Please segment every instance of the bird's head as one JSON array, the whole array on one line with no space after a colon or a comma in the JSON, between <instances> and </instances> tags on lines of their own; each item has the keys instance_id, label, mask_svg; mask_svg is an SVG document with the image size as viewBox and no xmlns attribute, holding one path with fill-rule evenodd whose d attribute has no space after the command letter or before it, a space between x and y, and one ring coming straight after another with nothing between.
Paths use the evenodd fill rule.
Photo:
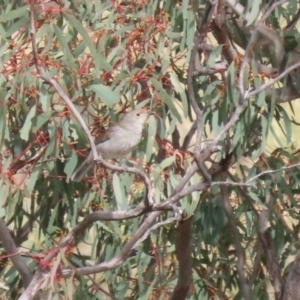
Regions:
<instances>
[{"instance_id":1,"label":"bird's head","mask_svg":"<svg viewBox=\"0 0 300 300\"><path fill-rule=\"evenodd\" d=\"M135 109L125 114L122 120L123 123L132 124L137 124L142 125L145 123L149 116L153 114L153 112L147 111L143 109Z\"/></svg>"}]
</instances>

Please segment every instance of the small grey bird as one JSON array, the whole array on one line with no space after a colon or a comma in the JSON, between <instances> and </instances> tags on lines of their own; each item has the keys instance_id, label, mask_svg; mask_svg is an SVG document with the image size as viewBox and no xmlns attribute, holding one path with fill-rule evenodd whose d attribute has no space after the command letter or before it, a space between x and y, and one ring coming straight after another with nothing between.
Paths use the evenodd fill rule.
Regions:
<instances>
[{"instance_id":1,"label":"small grey bird","mask_svg":"<svg viewBox=\"0 0 300 300\"><path fill-rule=\"evenodd\" d=\"M123 157L129 154L133 149L140 142L142 135L143 126L149 116L153 114L152 112L148 112L142 109L135 109L125 114L122 120L115 124L109 127L109 128L96 142L96 147L99 154L105 159L115 159ZM95 163L92 152L89 153L89 154L79 167L77 167L71 177L71 181L81 181L89 170L93 167Z\"/></svg>"}]
</instances>

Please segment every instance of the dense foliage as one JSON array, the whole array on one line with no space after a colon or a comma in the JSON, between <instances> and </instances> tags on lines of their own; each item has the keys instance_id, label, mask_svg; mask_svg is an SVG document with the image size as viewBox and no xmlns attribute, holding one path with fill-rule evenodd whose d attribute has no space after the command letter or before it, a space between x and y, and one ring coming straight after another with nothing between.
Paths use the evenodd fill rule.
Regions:
<instances>
[{"instance_id":1,"label":"dense foliage","mask_svg":"<svg viewBox=\"0 0 300 300\"><path fill-rule=\"evenodd\" d=\"M299 159L300 38L298 21L300 14L298 1L235 0L195 1L131 1L69 1L35 2L2 0L0 8L1 47L0 52L0 140L1 170L0 183L1 297L31 299L34 294L55 299L300 299L297 289L299 261L298 249L300 176ZM84 181L80 183L69 181L73 171L89 150L90 142L80 122L86 123L95 139L111 124L119 120L123 113L135 107L144 107L155 112L146 125L142 141L129 160L125 159L120 166L115 162L99 163ZM79 118L74 115L74 109L79 112Z\"/></svg>"}]
</instances>

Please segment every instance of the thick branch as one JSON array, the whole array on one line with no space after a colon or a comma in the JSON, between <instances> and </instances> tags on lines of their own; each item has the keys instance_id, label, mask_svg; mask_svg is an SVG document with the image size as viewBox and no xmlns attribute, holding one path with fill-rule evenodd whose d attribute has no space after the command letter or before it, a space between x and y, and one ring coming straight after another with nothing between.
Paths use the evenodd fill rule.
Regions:
<instances>
[{"instance_id":1,"label":"thick branch","mask_svg":"<svg viewBox=\"0 0 300 300\"><path fill-rule=\"evenodd\" d=\"M21 256L18 252L18 250L8 229L3 219L1 217L0 219L0 239L4 248L5 252L10 256L10 260L11 260L14 266L19 273L22 279L23 284L26 288L29 285L33 275L32 274L29 268Z\"/></svg>"},{"instance_id":2,"label":"thick branch","mask_svg":"<svg viewBox=\"0 0 300 300\"><path fill-rule=\"evenodd\" d=\"M272 211L275 204L275 198L271 194L271 190L266 199L266 203L267 209L263 209L259 216L258 231L259 239L263 248L264 252L266 256L267 264L267 268L269 273L272 280L275 291L275 299L281 299L282 287L282 282L279 265L276 253L275 254L274 248L272 243L268 226L268 222L270 217L270 212Z\"/></svg>"},{"instance_id":3,"label":"thick branch","mask_svg":"<svg viewBox=\"0 0 300 300\"><path fill-rule=\"evenodd\" d=\"M228 220L229 226L232 233L236 251L237 255L237 270L242 293L243 295L243 299L248 300L252 300L251 292L248 281L246 277L244 266L245 259L245 255L244 250L242 246L242 240L241 236L234 219L234 215L230 204L228 192L227 187L220 185L223 208Z\"/></svg>"},{"instance_id":4,"label":"thick branch","mask_svg":"<svg viewBox=\"0 0 300 300\"><path fill-rule=\"evenodd\" d=\"M283 293L282 300L296 300L300 299L300 291L299 287L300 275L299 269L300 271L300 251L298 251L297 255L292 265L292 267L286 279L286 281Z\"/></svg>"},{"instance_id":5,"label":"thick branch","mask_svg":"<svg viewBox=\"0 0 300 300\"><path fill-rule=\"evenodd\" d=\"M177 254L179 265L179 274L177 283L171 297L171 300L178 300L185 299L189 291L192 280L192 227L193 217L191 217L183 221L179 222L177 230L177 237L176 246Z\"/></svg>"}]
</instances>

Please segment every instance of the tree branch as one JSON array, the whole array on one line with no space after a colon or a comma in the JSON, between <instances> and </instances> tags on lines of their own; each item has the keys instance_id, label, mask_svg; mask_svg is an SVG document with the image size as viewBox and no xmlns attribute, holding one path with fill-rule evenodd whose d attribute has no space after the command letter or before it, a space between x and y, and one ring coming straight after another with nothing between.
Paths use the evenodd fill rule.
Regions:
<instances>
[{"instance_id":1,"label":"tree branch","mask_svg":"<svg viewBox=\"0 0 300 300\"><path fill-rule=\"evenodd\" d=\"M254 29L253 29L251 37L246 48L245 52L241 66L239 77L239 87L242 99L245 101L246 100L245 96L244 85L244 72L248 59L249 61L249 56L252 45L255 42L257 35L258 32L263 32L265 35L264 27L263 23L277 6L281 5L286 2L288 1L286 0L282 0L276 2L271 5L263 15L260 20L255 22ZM284 53L284 50L281 42L280 45L275 46L275 51L280 52L280 58L277 54L277 58L280 62L283 57ZM241 6L240 4L236 3L235 4L232 8L238 11L237 7ZM245 19L249 18L249 14L245 14ZM234 1L229 0L226 2L230 3ZM279 47L281 49L276 49ZM274 41L274 37L272 40ZM244 13L244 8L243 11Z\"/></svg>"},{"instance_id":2,"label":"tree branch","mask_svg":"<svg viewBox=\"0 0 300 300\"><path fill-rule=\"evenodd\" d=\"M197 124L198 123L194 122L186 135L183 141L181 148L182 151L186 151L190 145L192 139L197 129Z\"/></svg>"},{"instance_id":3,"label":"tree branch","mask_svg":"<svg viewBox=\"0 0 300 300\"><path fill-rule=\"evenodd\" d=\"M247 94L247 98L253 97L255 95L263 91L269 87L273 85L290 73L292 71L300 67L300 62L297 63L293 65L288 68L278 76L275 78L267 82L261 86L257 89L251 92L250 91L248 95Z\"/></svg>"},{"instance_id":4,"label":"tree branch","mask_svg":"<svg viewBox=\"0 0 300 300\"><path fill-rule=\"evenodd\" d=\"M203 130L202 125L202 119L203 113L202 109L201 104L197 104L194 89L193 81L195 70L195 65L196 59L199 54L199 45L204 42L205 37L207 33L208 27L212 18L213 10L214 7L217 2L215 1L214 5L208 4L208 8L206 12L206 16L204 17L200 27L196 32L194 38L194 42L189 63L187 78L188 96L191 104L196 115L196 122L197 126L196 135L196 143L194 149L194 156L197 163L198 167L206 181L209 182L211 180L209 175L207 172L206 167L201 160L201 150L202 134Z\"/></svg>"},{"instance_id":5,"label":"tree branch","mask_svg":"<svg viewBox=\"0 0 300 300\"><path fill-rule=\"evenodd\" d=\"M285 284L283 293L282 300L295 300L300 299L300 291L299 287L300 275L299 271L300 269L300 251L299 249L295 259L293 263L290 271L286 279L286 283Z\"/></svg>"},{"instance_id":6,"label":"tree branch","mask_svg":"<svg viewBox=\"0 0 300 300\"><path fill-rule=\"evenodd\" d=\"M245 255L244 250L242 246L242 239L235 222L234 217L231 206L229 201L229 197L227 187L220 185L223 208L228 220L229 226L232 233L236 251L237 255L237 265L236 265L239 278L240 287L243 295L243 299L248 300L252 300L251 294L251 290L247 279L245 273L244 265L245 259Z\"/></svg>"},{"instance_id":7,"label":"tree branch","mask_svg":"<svg viewBox=\"0 0 300 300\"><path fill-rule=\"evenodd\" d=\"M28 287L30 283L33 276L29 268L26 264L22 257L19 253L14 241L3 219L1 217L0 219L0 239L4 248L5 251L9 256L14 266L21 276L24 287Z\"/></svg>"},{"instance_id":8,"label":"tree branch","mask_svg":"<svg viewBox=\"0 0 300 300\"><path fill-rule=\"evenodd\" d=\"M170 299L173 300L181 300L186 298L189 291L192 280L192 227L193 217L191 217L178 223L176 247L179 265L179 269L178 280L174 290Z\"/></svg>"},{"instance_id":9,"label":"tree branch","mask_svg":"<svg viewBox=\"0 0 300 300\"><path fill-rule=\"evenodd\" d=\"M255 180L262 176L267 174L271 174L279 172L297 167L300 167L300 163L295 163L297 164L291 164L293 165L283 167L279 169L271 170L267 170L260 173L252 177L246 181L246 183L250 183L250 182Z\"/></svg>"},{"instance_id":10,"label":"tree branch","mask_svg":"<svg viewBox=\"0 0 300 300\"><path fill-rule=\"evenodd\" d=\"M282 292L282 281L277 256L274 250L272 243L268 226L268 222L270 217L270 212L273 208L275 204L275 198L271 194L270 190L266 198L266 203L267 209L263 209L259 216L258 227L258 235L263 249L266 256L267 264L267 268L269 273L272 280L275 291L275 299L280 300Z\"/></svg>"}]
</instances>

